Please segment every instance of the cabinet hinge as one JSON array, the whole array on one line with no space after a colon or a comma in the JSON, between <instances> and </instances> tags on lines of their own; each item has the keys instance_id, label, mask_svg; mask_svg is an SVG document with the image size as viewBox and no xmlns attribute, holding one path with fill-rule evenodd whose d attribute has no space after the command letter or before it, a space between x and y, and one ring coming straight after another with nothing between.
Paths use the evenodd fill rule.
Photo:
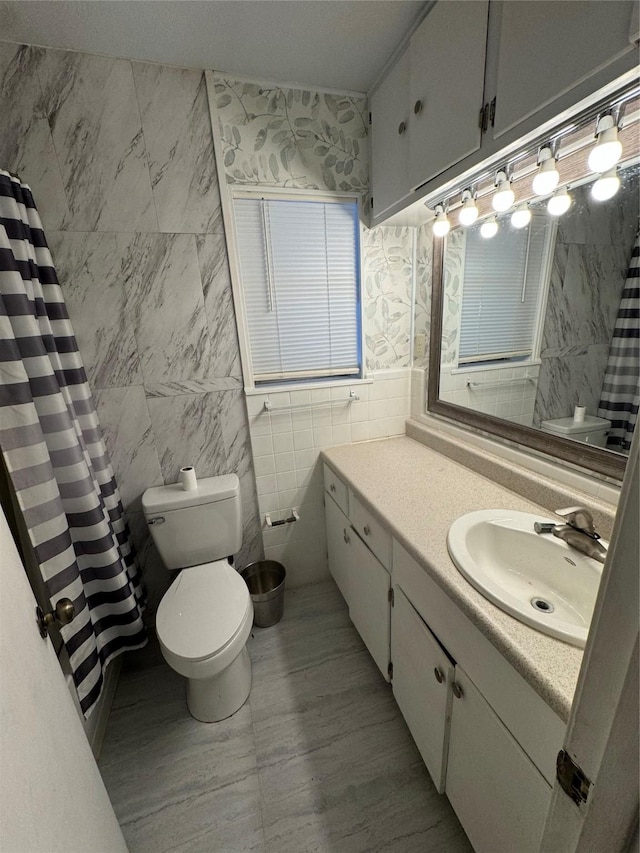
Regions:
<instances>
[{"instance_id":1,"label":"cabinet hinge","mask_svg":"<svg viewBox=\"0 0 640 853\"><path fill-rule=\"evenodd\" d=\"M374 201L373 196L371 196L370 201L370 206L373 211L374 204Z\"/></svg>"},{"instance_id":2,"label":"cabinet hinge","mask_svg":"<svg viewBox=\"0 0 640 853\"><path fill-rule=\"evenodd\" d=\"M394 600L395 596L394 595L394 591L393 587L391 587L388 592L388 599L392 608L394 605Z\"/></svg>"},{"instance_id":3,"label":"cabinet hinge","mask_svg":"<svg viewBox=\"0 0 640 853\"><path fill-rule=\"evenodd\" d=\"M578 805L586 803L592 783L577 764L573 760L569 754L564 750L560 750L557 757L556 767L557 771L556 775L561 787L570 798Z\"/></svg>"},{"instance_id":4,"label":"cabinet hinge","mask_svg":"<svg viewBox=\"0 0 640 853\"><path fill-rule=\"evenodd\" d=\"M368 124L371 125L372 125L372 115L371 111L369 111L368 116Z\"/></svg>"},{"instance_id":5,"label":"cabinet hinge","mask_svg":"<svg viewBox=\"0 0 640 853\"><path fill-rule=\"evenodd\" d=\"M482 133L486 133L488 127L490 106L488 103L481 108L479 116L479 125Z\"/></svg>"},{"instance_id":6,"label":"cabinet hinge","mask_svg":"<svg viewBox=\"0 0 640 853\"><path fill-rule=\"evenodd\" d=\"M388 665L388 675L390 680L394 679L393 678L393 663L390 661Z\"/></svg>"},{"instance_id":7,"label":"cabinet hinge","mask_svg":"<svg viewBox=\"0 0 640 853\"><path fill-rule=\"evenodd\" d=\"M494 97L490 103L489 108L489 120L492 127L496 126L495 125L496 107L496 97Z\"/></svg>"}]
</instances>

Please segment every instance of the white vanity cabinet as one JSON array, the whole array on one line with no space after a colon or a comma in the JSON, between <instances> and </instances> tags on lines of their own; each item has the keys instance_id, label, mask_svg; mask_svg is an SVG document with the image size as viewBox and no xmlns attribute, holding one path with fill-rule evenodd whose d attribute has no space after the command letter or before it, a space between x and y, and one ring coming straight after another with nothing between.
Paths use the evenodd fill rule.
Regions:
<instances>
[{"instance_id":1,"label":"white vanity cabinet","mask_svg":"<svg viewBox=\"0 0 640 853\"><path fill-rule=\"evenodd\" d=\"M349 615L372 657L386 680L389 681L390 641L390 597L391 579L389 570L391 557L391 538L379 523L347 488L340 478L325 463L324 468L326 531L329 569L349 608ZM385 559L385 567L376 554ZM343 509L349 513L350 519Z\"/></svg>"},{"instance_id":2,"label":"white vanity cabinet","mask_svg":"<svg viewBox=\"0 0 640 853\"><path fill-rule=\"evenodd\" d=\"M454 679L454 664L429 630L403 593L398 587L394 587L391 627L391 656L393 663L393 673L392 684L394 696L439 794L444 792L449 740L449 726L453 695L450 689Z\"/></svg>"},{"instance_id":3,"label":"white vanity cabinet","mask_svg":"<svg viewBox=\"0 0 640 853\"><path fill-rule=\"evenodd\" d=\"M536 768L461 667L456 665L446 781L446 793L476 853L538 853L552 791L551 787Z\"/></svg>"},{"instance_id":4,"label":"white vanity cabinet","mask_svg":"<svg viewBox=\"0 0 640 853\"><path fill-rule=\"evenodd\" d=\"M330 570L348 602L350 617L385 678L390 677L393 694L438 791L446 794L477 853L535 853L538 848L552 794L556 756L564 741L565 724L435 579L390 533L383 520L372 514L356 492L350 488L325 464L325 498Z\"/></svg>"}]
</instances>

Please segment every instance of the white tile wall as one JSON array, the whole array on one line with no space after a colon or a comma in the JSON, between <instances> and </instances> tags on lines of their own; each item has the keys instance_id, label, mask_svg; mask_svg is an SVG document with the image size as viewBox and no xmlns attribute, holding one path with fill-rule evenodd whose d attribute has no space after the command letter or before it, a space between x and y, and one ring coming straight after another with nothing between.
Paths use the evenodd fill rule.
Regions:
<instances>
[{"instance_id":1,"label":"white tile wall","mask_svg":"<svg viewBox=\"0 0 640 853\"><path fill-rule=\"evenodd\" d=\"M410 415L410 369L375 371L371 384L249 395L247 401L258 496L266 558L278 560L286 566L288 585L295 586L324 579L328 574L325 537L322 472L318 459L320 451L325 447L405 434L405 419ZM268 512L274 521L289 516L293 507L299 512L301 521L270 529L265 526L264 516ZM263 405L267 400L275 407L302 405L306 408L282 412L266 412ZM351 389L359 396L358 402L321 405L334 401L346 400Z\"/></svg>"},{"instance_id":2,"label":"white tile wall","mask_svg":"<svg viewBox=\"0 0 640 853\"><path fill-rule=\"evenodd\" d=\"M481 412L497 416L527 426L532 426L539 370L539 365L531 365L489 369L482 371L468 371L452 373L452 366L441 366L440 399ZM478 388L470 389L466 386L468 381L481 384ZM525 376L532 377L533 381L522 381ZM482 383L486 383L486 387L482 387Z\"/></svg>"}]
</instances>

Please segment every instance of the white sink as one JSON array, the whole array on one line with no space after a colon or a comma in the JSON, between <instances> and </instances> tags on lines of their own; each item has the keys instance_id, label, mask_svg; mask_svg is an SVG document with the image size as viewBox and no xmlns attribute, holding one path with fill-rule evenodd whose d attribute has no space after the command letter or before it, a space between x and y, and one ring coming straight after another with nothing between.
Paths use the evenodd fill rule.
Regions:
<instances>
[{"instance_id":1,"label":"white sink","mask_svg":"<svg viewBox=\"0 0 640 853\"><path fill-rule=\"evenodd\" d=\"M522 622L544 633L582 648L585 644L602 572L602 565L571 547L551 534L536 534L533 527L536 520L556 524L559 520L526 513L503 510L484 510L465 514L452 524L446 539L451 558L460 572L475 588L496 605Z\"/></svg>"}]
</instances>

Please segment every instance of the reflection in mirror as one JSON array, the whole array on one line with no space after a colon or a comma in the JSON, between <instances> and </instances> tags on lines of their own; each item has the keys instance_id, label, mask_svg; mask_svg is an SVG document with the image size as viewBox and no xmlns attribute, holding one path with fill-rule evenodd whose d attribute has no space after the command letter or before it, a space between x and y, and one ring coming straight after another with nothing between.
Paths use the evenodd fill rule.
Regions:
<instances>
[{"instance_id":1,"label":"reflection in mirror","mask_svg":"<svg viewBox=\"0 0 640 853\"><path fill-rule=\"evenodd\" d=\"M572 205L567 213L557 218L547 213L546 202L531 205L532 219L525 228L515 229L506 218L496 236L487 240L480 235L480 227L451 229L444 248L439 400L545 433L622 454L628 451L638 409L640 361L638 355L639 329L638 164L620 170L621 187L613 198L602 202L593 199L590 182L571 189Z\"/></svg>"}]
</instances>

